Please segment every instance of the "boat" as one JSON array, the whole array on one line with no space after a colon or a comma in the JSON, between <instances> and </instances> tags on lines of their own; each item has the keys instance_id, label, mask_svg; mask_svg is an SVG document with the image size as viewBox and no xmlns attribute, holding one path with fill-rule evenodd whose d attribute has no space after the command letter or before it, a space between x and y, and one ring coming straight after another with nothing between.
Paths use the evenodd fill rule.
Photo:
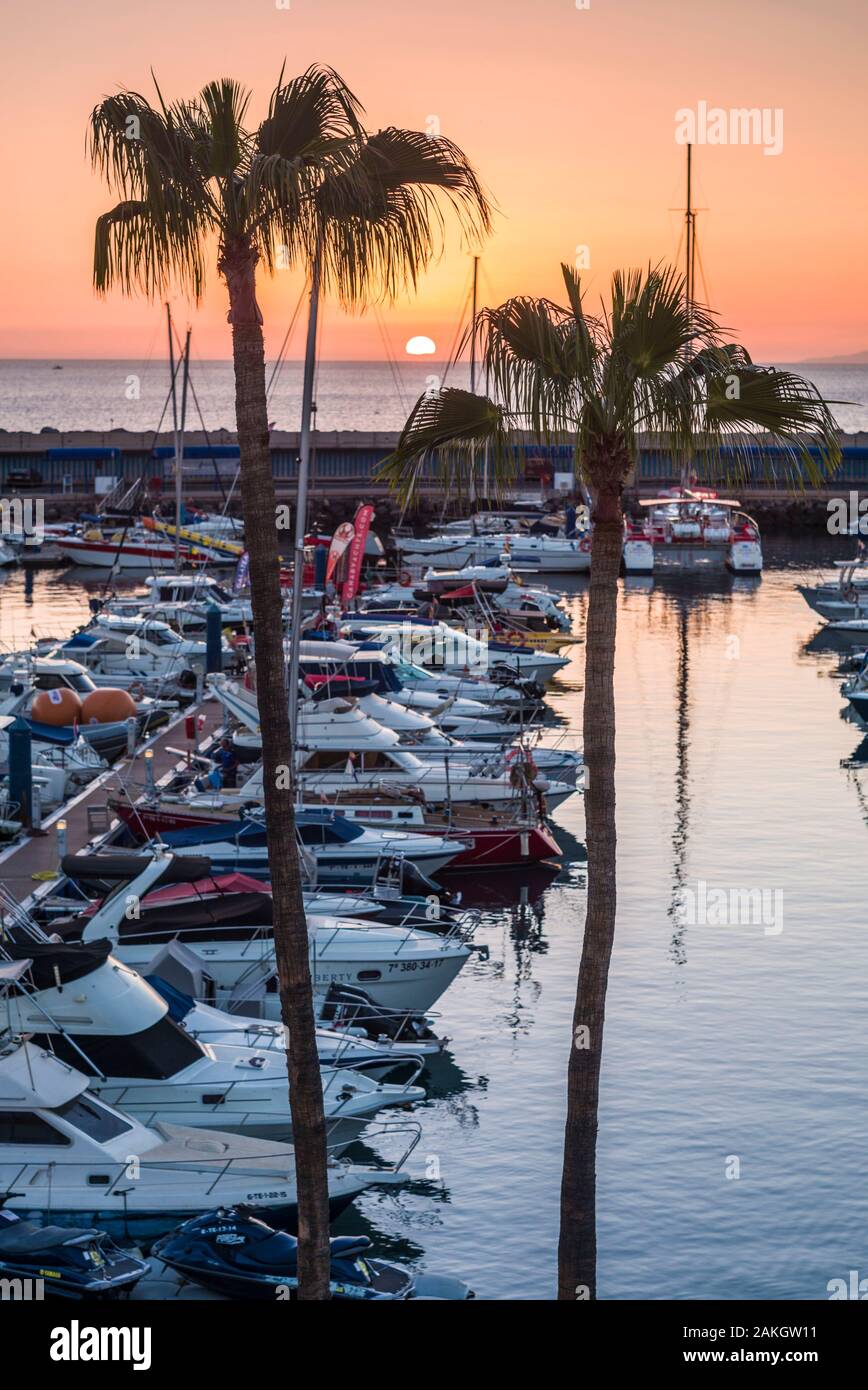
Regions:
<instances>
[{"instance_id":1,"label":"boat","mask_svg":"<svg viewBox=\"0 0 868 1390\"><path fill-rule=\"evenodd\" d=\"M238 629L252 624L252 605L249 599L236 596L205 570L191 573L161 573L148 575L144 580L144 594L136 597L113 597L106 601L105 608L113 614L135 616L145 613L180 616L196 614L204 626L208 606L214 605L219 611L221 629L231 628Z\"/></svg>"},{"instance_id":2,"label":"boat","mask_svg":"<svg viewBox=\"0 0 868 1390\"><path fill-rule=\"evenodd\" d=\"M865 571L868 560L861 545L857 555L853 560L835 562L839 578L833 583L823 582L813 585L797 585L798 589L810 608L828 621L844 621L858 619L868 610L868 575Z\"/></svg>"},{"instance_id":3,"label":"boat","mask_svg":"<svg viewBox=\"0 0 868 1390\"><path fill-rule=\"evenodd\" d=\"M351 638L377 638L391 643L405 657L409 648L411 660L426 669L487 679L490 671L500 668L518 678L533 681L543 688L569 662L555 653L512 644L490 637L484 629L481 638L437 620L408 620L406 614L399 614L390 619L389 615L379 612L372 615L344 615L341 620L341 633Z\"/></svg>"},{"instance_id":4,"label":"boat","mask_svg":"<svg viewBox=\"0 0 868 1390\"><path fill-rule=\"evenodd\" d=\"M246 1012L250 1017L278 1018L279 1003L274 944L270 927L226 922L211 926L198 920L184 928L176 918L165 928L127 915L127 902L139 903L152 888L201 880L211 876L210 861L172 856L158 849L153 854L64 856L61 867L70 884L104 878L114 889L92 916L84 918L80 912L52 920L52 931L69 940L95 941L108 936L114 955L143 974L153 971L154 948L182 939L200 976L187 993L230 1012ZM477 919L472 915L456 921L449 931L439 932L326 914L307 913L311 969L315 992L324 997L332 985L362 988L374 1004L396 1012L426 1013L461 971L475 949L470 943Z\"/></svg>"},{"instance_id":5,"label":"boat","mask_svg":"<svg viewBox=\"0 0 868 1390\"><path fill-rule=\"evenodd\" d=\"M205 1043L230 1043L286 1056L286 1031L282 1024L252 1019L228 1013L196 1000L159 975L147 975L148 982L166 1002L172 1019L194 1038ZM358 1072L379 1082L392 1076L397 1071L410 1069L412 1075L417 1075L423 1062L423 1053L433 1049L413 1045L412 1038L394 1039L382 1036L374 1039L345 1030L316 1027L317 1048L321 1063L331 1069L343 1069L349 1072L351 1085L353 1073ZM438 1040L437 1052L442 1051L442 1043ZM161 968L166 969L165 958Z\"/></svg>"},{"instance_id":6,"label":"boat","mask_svg":"<svg viewBox=\"0 0 868 1390\"><path fill-rule=\"evenodd\" d=\"M461 848L448 866L448 873L467 870L514 868L561 859L561 849L547 824L518 806L511 811L489 814L486 818L473 807L452 806L451 812L435 812L411 799L356 793L355 797L345 794L332 805L333 816L366 825L409 830L416 834L440 834L458 842ZM188 805L163 798L157 803L135 802L119 799L110 801L110 810L133 831L137 840L165 837L167 832L212 825L222 816L233 817L236 808L224 808L221 796L211 798L211 807ZM360 913L351 898L347 906L352 916ZM317 796L309 805L322 809Z\"/></svg>"},{"instance_id":7,"label":"boat","mask_svg":"<svg viewBox=\"0 0 868 1390\"><path fill-rule=\"evenodd\" d=\"M27 1281L27 1286L41 1291L36 1296L74 1300L102 1300L128 1297L140 1280L150 1272L150 1263L133 1252L120 1248L104 1231L86 1227L69 1229L52 1224L42 1225L26 1220L0 1205L0 1282L4 1289L14 1289L20 1281Z\"/></svg>"},{"instance_id":8,"label":"boat","mask_svg":"<svg viewBox=\"0 0 868 1390\"><path fill-rule=\"evenodd\" d=\"M229 1299L289 1300L295 1298L298 1285L298 1243L296 1238L237 1208L225 1208L188 1222L158 1242L153 1251L154 1257L179 1275ZM418 1276L398 1264L371 1257L371 1240L363 1235L334 1236L330 1241L329 1298L338 1301L404 1301L415 1298L467 1300L474 1296L464 1282L447 1276Z\"/></svg>"},{"instance_id":9,"label":"boat","mask_svg":"<svg viewBox=\"0 0 868 1390\"><path fill-rule=\"evenodd\" d=\"M475 532L465 533L444 531L429 538L398 538L397 547L403 557L426 560L438 566L460 567L466 564L484 564L487 559L503 559L506 564L539 573L587 573L590 569L591 541L590 533L574 537L529 534L521 532Z\"/></svg>"},{"instance_id":10,"label":"boat","mask_svg":"<svg viewBox=\"0 0 868 1390\"><path fill-rule=\"evenodd\" d=\"M137 526L117 528L88 528L78 535L64 536L59 542L60 556L68 562L90 568L101 568L119 571L153 571L155 567L174 564L175 548L173 543L151 536ZM184 563L190 563L193 557L185 546L181 548L181 558Z\"/></svg>"},{"instance_id":11,"label":"boat","mask_svg":"<svg viewBox=\"0 0 868 1390\"><path fill-rule=\"evenodd\" d=\"M187 671L205 671L208 655L207 642L184 638L166 622L149 617L119 615L103 612L96 615L91 625L78 631L64 643L58 645L52 654L59 657L68 656L84 665L96 685L128 687L143 682L178 681ZM236 654L225 639L220 639L224 669L236 664Z\"/></svg>"},{"instance_id":12,"label":"boat","mask_svg":"<svg viewBox=\"0 0 868 1390\"><path fill-rule=\"evenodd\" d=\"M31 706L39 691L69 690L83 701L98 688L88 672L79 662L52 654L49 643L49 655L13 654L0 663L0 715L19 715L29 727L34 742L55 747L70 755L85 741L96 754L110 763L127 750L130 736L127 719L64 725L49 724L32 717ZM178 707L174 701L143 697L135 701L136 740L164 726Z\"/></svg>"},{"instance_id":13,"label":"boat","mask_svg":"<svg viewBox=\"0 0 868 1390\"><path fill-rule=\"evenodd\" d=\"M296 815L296 831L299 844L315 858L317 882L370 885L382 860L398 855L410 859L424 874L435 874L450 863L461 852L461 843L442 836L417 835L404 830L370 828L334 814L329 808L298 811ZM208 857L215 873L239 872L253 876L269 877L267 832L264 825L254 818L162 833L162 842L172 852L180 856Z\"/></svg>"},{"instance_id":14,"label":"boat","mask_svg":"<svg viewBox=\"0 0 868 1390\"><path fill-rule=\"evenodd\" d=\"M758 524L740 509L738 500L719 498L715 491L682 486L663 491L658 497L638 501L647 513L641 521L625 521L624 566L627 573L645 573L663 569L695 572L728 568L735 574L760 574L764 566Z\"/></svg>"},{"instance_id":15,"label":"boat","mask_svg":"<svg viewBox=\"0 0 868 1390\"><path fill-rule=\"evenodd\" d=\"M213 1210L215 1204L244 1205L283 1230L296 1227L298 1207L294 1150L290 1145L203 1128L192 1128L160 1121L149 1126L88 1092L88 1077L31 1040L10 1038L0 1046L0 1098L6 1124L0 1132L0 1192L5 1193L4 1209L30 1221L50 1218L53 1225L81 1227L84 1223L139 1242L165 1233L182 1221ZM335 1217L368 1187L403 1181L402 1165L419 1138L418 1128L406 1123L389 1129L393 1137L401 1133L406 1150L394 1164L371 1168L328 1157L329 1212Z\"/></svg>"},{"instance_id":16,"label":"boat","mask_svg":"<svg viewBox=\"0 0 868 1390\"><path fill-rule=\"evenodd\" d=\"M291 1141L292 1127L284 1052L248 1045L241 1034L214 1037L206 1043L172 1018L166 999L138 974L111 955L109 941L69 944L50 941L38 928L32 928L28 940L0 945L0 960L24 963L26 967L0 995L0 1031L37 1036L41 1044L87 1076L90 1092L150 1127L164 1121L191 1128L220 1126L221 1131ZM404 1085L391 1085L365 1074L325 1064L322 1069L323 1102L329 1143L333 1153L354 1140L379 1111L425 1099L425 1090L412 1084L422 1067L420 1060Z\"/></svg>"}]
</instances>

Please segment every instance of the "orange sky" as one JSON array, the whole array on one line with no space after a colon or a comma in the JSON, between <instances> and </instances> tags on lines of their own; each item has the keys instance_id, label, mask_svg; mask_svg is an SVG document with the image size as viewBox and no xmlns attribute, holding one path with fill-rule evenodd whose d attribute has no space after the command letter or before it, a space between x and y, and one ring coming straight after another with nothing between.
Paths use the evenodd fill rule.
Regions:
<instances>
[{"instance_id":1,"label":"orange sky","mask_svg":"<svg viewBox=\"0 0 868 1390\"><path fill-rule=\"evenodd\" d=\"M700 247L711 303L757 358L781 361L868 349L868 200L864 148L868 110L864 66L868 43L868 7L860 0L605 0L580 11L572 0L289 0L290 9L265 0L151 0L132 5L109 0L45 1L6 10L3 90L5 279L0 357L143 357L163 352L161 311L144 301L96 300L89 283L93 221L111 201L86 164L83 151L87 115L99 96L127 85L148 93L152 65L167 96L191 95L210 78L231 74L254 89L258 117L284 57L291 71L318 60L336 67L366 104L369 127L394 124L423 129L430 114L468 152L500 208L496 229L483 257L483 299L495 303L515 292L559 295L558 262L590 247L589 288L595 301L614 267L674 257L680 233L684 151L675 141L675 111L705 101L711 106L783 108L784 152L769 158L756 146L705 146L697 150ZM411 333L429 334L442 354L450 345L468 280L467 250L453 233L444 260L428 274L416 298L384 310L391 351L400 354ZM351 320L326 307L321 355L335 359L384 357L383 340L373 315ZM229 356L223 288L213 274L205 301L192 315L197 357ZM287 271L261 289L270 351L281 342L301 285ZM289 356L301 355L301 337L296 333Z\"/></svg>"}]
</instances>

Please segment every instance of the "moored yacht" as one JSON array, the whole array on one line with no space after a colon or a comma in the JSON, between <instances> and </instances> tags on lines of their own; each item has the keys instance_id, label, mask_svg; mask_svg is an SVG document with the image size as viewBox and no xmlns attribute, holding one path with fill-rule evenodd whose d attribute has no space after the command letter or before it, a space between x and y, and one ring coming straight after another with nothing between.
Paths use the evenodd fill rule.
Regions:
<instances>
[{"instance_id":1,"label":"moored yacht","mask_svg":"<svg viewBox=\"0 0 868 1390\"><path fill-rule=\"evenodd\" d=\"M291 1120L284 1054L248 1044L240 1033L203 1041L172 1018L166 1000L136 972L110 955L110 941L73 945L51 942L37 931L34 938L0 947L0 957L27 965L11 987L0 992L0 1030L37 1036L41 1044L88 1077L89 1091L149 1126L163 1120L193 1128L219 1126L222 1130L271 1139L291 1140ZM324 1065L322 1079L325 1116L330 1146L352 1142L378 1110L425 1099L422 1087L382 1084L369 1075Z\"/></svg>"},{"instance_id":2,"label":"moored yacht","mask_svg":"<svg viewBox=\"0 0 868 1390\"><path fill-rule=\"evenodd\" d=\"M288 1144L158 1121L150 1126L88 1092L88 1077L31 1041L9 1038L0 1048L0 1103L4 1122L0 1131L0 1186L8 1211L62 1225L94 1225L125 1238L144 1239L166 1232L181 1221L228 1203L245 1203L278 1227L295 1229L298 1208L294 1149ZM406 1124L400 1130L411 1137L402 1157L392 1167L368 1168L330 1157L328 1171L330 1212L335 1216L368 1187L402 1181L401 1167L419 1134Z\"/></svg>"}]
</instances>

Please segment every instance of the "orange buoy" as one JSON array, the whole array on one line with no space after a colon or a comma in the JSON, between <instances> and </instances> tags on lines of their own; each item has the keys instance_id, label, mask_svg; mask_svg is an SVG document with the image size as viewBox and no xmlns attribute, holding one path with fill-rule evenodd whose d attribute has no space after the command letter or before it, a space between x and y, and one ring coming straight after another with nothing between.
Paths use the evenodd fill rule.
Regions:
<instances>
[{"instance_id":1,"label":"orange buoy","mask_svg":"<svg viewBox=\"0 0 868 1390\"><path fill-rule=\"evenodd\" d=\"M86 724L100 724L124 720L137 714L136 705L130 694L125 690L117 688L101 688L90 692L81 704L81 721Z\"/></svg>"},{"instance_id":2,"label":"orange buoy","mask_svg":"<svg viewBox=\"0 0 868 1390\"><path fill-rule=\"evenodd\" d=\"M54 689L39 691L33 701L31 709L31 718L36 721L54 727L68 727L81 720L82 702L77 693L65 686Z\"/></svg>"}]
</instances>

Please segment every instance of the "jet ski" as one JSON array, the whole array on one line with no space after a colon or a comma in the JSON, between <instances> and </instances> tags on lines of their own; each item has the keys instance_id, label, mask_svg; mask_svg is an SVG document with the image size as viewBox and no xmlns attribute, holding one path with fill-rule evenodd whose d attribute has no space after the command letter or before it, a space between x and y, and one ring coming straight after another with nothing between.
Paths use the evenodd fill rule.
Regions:
<instances>
[{"instance_id":1,"label":"jet ski","mask_svg":"<svg viewBox=\"0 0 868 1390\"><path fill-rule=\"evenodd\" d=\"M190 1220L155 1244L152 1255L184 1278L231 1299L295 1299L298 1285L298 1243L295 1237L274 1229L242 1207L229 1207ZM333 1300L400 1301L418 1297L466 1299L474 1296L463 1281L431 1277L429 1284L400 1265L369 1257L371 1242L366 1236L342 1236L331 1239L330 1293Z\"/></svg>"},{"instance_id":2,"label":"jet ski","mask_svg":"<svg viewBox=\"0 0 868 1390\"><path fill-rule=\"evenodd\" d=\"M122 1249L104 1232L94 1229L73 1229L56 1226L41 1226L20 1218L11 1211L0 1209L0 1276L5 1281L17 1280L40 1281L44 1295L72 1299L106 1299L126 1295L150 1268L148 1262Z\"/></svg>"}]
</instances>

